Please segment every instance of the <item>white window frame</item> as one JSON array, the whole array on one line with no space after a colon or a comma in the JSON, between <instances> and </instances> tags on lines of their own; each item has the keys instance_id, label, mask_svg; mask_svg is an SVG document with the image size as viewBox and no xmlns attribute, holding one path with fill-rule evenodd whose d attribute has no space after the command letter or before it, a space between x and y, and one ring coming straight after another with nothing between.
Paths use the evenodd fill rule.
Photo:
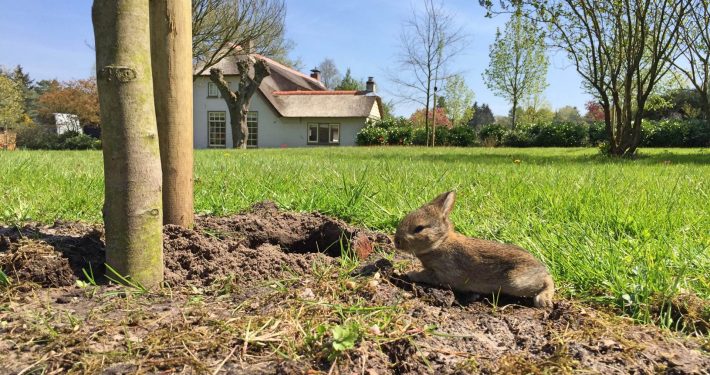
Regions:
<instances>
[{"instance_id":1,"label":"white window frame","mask_svg":"<svg viewBox=\"0 0 710 375\"><path fill-rule=\"evenodd\" d=\"M308 145L339 145L341 136L341 124L337 123L307 123L307 133L306 137ZM324 125L329 127L328 134L328 141L323 141L319 139L320 135L319 129ZM310 138L311 127L316 127L316 140L312 141ZM333 141L333 130L336 129L338 137L337 141Z\"/></svg>"},{"instance_id":2,"label":"white window frame","mask_svg":"<svg viewBox=\"0 0 710 375\"><path fill-rule=\"evenodd\" d=\"M219 98L221 97L221 93L218 88L216 84L212 82L207 82L207 98Z\"/></svg>"},{"instance_id":3,"label":"white window frame","mask_svg":"<svg viewBox=\"0 0 710 375\"><path fill-rule=\"evenodd\" d=\"M247 111L247 126L249 130L247 141L247 148L258 148L258 111Z\"/></svg>"},{"instance_id":4,"label":"white window frame","mask_svg":"<svg viewBox=\"0 0 710 375\"><path fill-rule=\"evenodd\" d=\"M207 116L207 128L208 148L226 148L227 142L227 134L226 111L208 111ZM217 124L222 123L222 131L224 138L224 143L222 144L213 143L213 139L217 139L217 135L213 137L213 124Z\"/></svg>"}]
</instances>

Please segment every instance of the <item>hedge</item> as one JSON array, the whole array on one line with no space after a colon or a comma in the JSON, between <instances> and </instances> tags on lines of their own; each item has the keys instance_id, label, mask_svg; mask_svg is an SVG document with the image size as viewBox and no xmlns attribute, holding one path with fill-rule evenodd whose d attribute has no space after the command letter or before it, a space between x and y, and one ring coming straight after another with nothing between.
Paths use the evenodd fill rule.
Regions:
<instances>
[{"instance_id":1,"label":"hedge","mask_svg":"<svg viewBox=\"0 0 710 375\"><path fill-rule=\"evenodd\" d=\"M568 123L546 122L519 126L515 130L505 128L498 124L486 125L477 133L470 127L455 127L451 129L439 126L436 130L436 145L464 147L483 145L490 146L529 147L568 147L597 146L608 141L604 123ZM642 146L651 147L710 147L710 123L702 120L673 120L647 121L642 122ZM357 135L357 145L426 145L426 129L416 128L406 119L400 118L369 123Z\"/></svg>"}]
</instances>

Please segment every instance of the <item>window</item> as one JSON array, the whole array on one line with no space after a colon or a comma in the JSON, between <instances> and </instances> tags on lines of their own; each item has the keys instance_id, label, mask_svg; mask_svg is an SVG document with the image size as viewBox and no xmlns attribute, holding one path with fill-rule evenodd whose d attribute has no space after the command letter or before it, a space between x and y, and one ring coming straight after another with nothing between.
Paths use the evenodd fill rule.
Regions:
<instances>
[{"instance_id":1,"label":"window","mask_svg":"<svg viewBox=\"0 0 710 375\"><path fill-rule=\"evenodd\" d=\"M213 148L226 148L226 112L222 111L208 112L208 147Z\"/></svg>"},{"instance_id":2,"label":"window","mask_svg":"<svg viewBox=\"0 0 710 375\"><path fill-rule=\"evenodd\" d=\"M339 130L340 124L309 123L308 126L308 144L314 144L329 145L327 144L335 145L339 144L340 138Z\"/></svg>"},{"instance_id":3,"label":"window","mask_svg":"<svg viewBox=\"0 0 710 375\"><path fill-rule=\"evenodd\" d=\"M247 124L248 130L247 147L254 148L258 147L258 112L254 111L248 111L247 114Z\"/></svg>"},{"instance_id":4,"label":"window","mask_svg":"<svg viewBox=\"0 0 710 375\"><path fill-rule=\"evenodd\" d=\"M207 85L207 97L210 98L216 98L221 96L218 87L217 89L217 85L212 82L208 82Z\"/></svg>"}]
</instances>

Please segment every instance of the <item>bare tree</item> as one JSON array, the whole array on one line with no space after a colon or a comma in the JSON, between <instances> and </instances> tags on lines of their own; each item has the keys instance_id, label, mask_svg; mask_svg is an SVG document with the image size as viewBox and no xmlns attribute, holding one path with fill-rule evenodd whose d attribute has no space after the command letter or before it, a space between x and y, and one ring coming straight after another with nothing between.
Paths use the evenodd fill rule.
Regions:
<instances>
[{"instance_id":1,"label":"bare tree","mask_svg":"<svg viewBox=\"0 0 710 375\"><path fill-rule=\"evenodd\" d=\"M702 107L705 119L710 122L710 0L692 0L687 13L683 19L680 30L681 58L670 59L670 63L689 80L702 99Z\"/></svg>"},{"instance_id":2,"label":"bare tree","mask_svg":"<svg viewBox=\"0 0 710 375\"><path fill-rule=\"evenodd\" d=\"M256 59L250 55L242 55L237 62L237 67L239 74L238 78L237 91L231 91L228 83L224 78L222 70L217 68L210 69L210 79L216 85L227 104L230 116L230 122L232 133L233 146L236 148L246 148L248 136L247 115L252 96L256 91L264 78L270 75L270 71L269 67L265 61L261 59Z\"/></svg>"},{"instance_id":3,"label":"bare tree","mask_svg":"<svg viewBox=\"0 0 710 375\"><path fill-rule=\"evenodd\" d=\"M340 84L342 80L340 73L333 59L329 58L325 58L317 67L321 74L321 81L328 89L332 90Z\"/></svg>"},{"instance_id":4,"label":"bare tree","mask_svg":"<svg viewBox=\"0 0 710 375\"><path fill-rule=\"evenodd\" d=\"M193 113L191 39L191 8L189 0L150 0L151 41L151 57L154 83L153 84L163 178L163 214L164 224L173 224L191 228L194 222L193 205Z\"/></svg>"},{"instance_id":5,"label":"bare tree","mask_svg":"<svg viewBox=\"0 0 710 375\"><path fill-rule=\"evenodd\" d=\"M285 30L284 26L286 11L285 0L192 0L192 39L193 61L196 67L196 75L203 73L226 57L234 53L237 48L252 45L251 53L258 53L281 60L285 59L286 55L293 44L284 38Z\"/></svg>"},{"instance_id":6,"label":"bare tree","mask_svg":"<svg viewBox=\"0 0 710 375\"><path fill-rule=\"evenodd\" d=\"M440 82L446 80L449 75L447 68L453 58L462 52L466 45L466 36L461 28L454 24L452 16L445 11L441 3L437 3L433 0L424 0L424 9L421 13L413 10L412 18L405 22L400 37L400 51L397 58L398 70L389 74L392 82L400 88L395 94L399 99L420 104L425 107L425 124L427 135L427 145L429 145L430 132L429 125L429 113L435 89Z\"/></svg>"},{"instance_id":7,"label":"bare tree","mask_svg":"<svg viewBox=\"0 0 710 375\"><path fill-rule=\"evenodd\" d=\"M641 121L644 115L644 107L649 96L658 82L669 70L671 60L678 54L679 30L691 0L517 0L500 2L505 10L507 5L521 5L529 11L524 14L547 24L550 30L550 42L557 48L565 52L573 63L582 78L587 91L594 95L603 108L605 116L605 127L610 143L608 149L609 155L622 156L634 154L641 140ZM491 10L492 0L478 0Z\"/></svg>"},{"instance_id":8,"label":"bare tree","mask_svg":"<svg viewBox=\"0 0 710 375\"><path fill-rule=\"evenodd\" d=\"M142 0L94 0L92 14L95 37L96 65L102 129L105 188L104 214L106 245L106 263L122 276L126 276L147 286L155 286L163 280L162 226L162 179L152 81L149 20L149 2Z\"/></svg>"}]
</instances>

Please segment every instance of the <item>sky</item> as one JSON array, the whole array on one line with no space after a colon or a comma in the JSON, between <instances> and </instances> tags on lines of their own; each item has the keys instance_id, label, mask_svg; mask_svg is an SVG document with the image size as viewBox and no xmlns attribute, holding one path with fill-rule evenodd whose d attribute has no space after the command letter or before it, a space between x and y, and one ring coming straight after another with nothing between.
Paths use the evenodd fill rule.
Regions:
<instances>
[{"instance_id":1,"label":"sky","mask_svg":"<svg viewBox=\"0 0 710 375\"><path fill-rule=\"evenodd\" d=\"M342 73L349 67L354 77L363 79L373 75L378 87L378 93L385 100L393 99L398 88L387 79L389 70L396 69L394 63L398 50L402 23L412 17L412 12L423 7L419 0L287 0L286 34L296 45L291 55L302 60L308 71L326 58L332 58ZM93 34L90 0L0 0L0 66L11 68L19 64L34 80L51 79L67 80L85 78L93 74L94 67ZM474 92L476 101L489 104L496 115L507 115L511 104L493 94L486 86L481 75L489 63L488 50L498 27L502 29L507 19L505 15L486 19L484 9L478 5L478 0L442 0L445 10L453 16L455 24L462 27L468 38L468 48L452 61L450 70L463 74L468 85ZM582 90L580 77L564 55L550 50L549 86L543 95L553 109L568 105L576 106L584 114L584 103L591 98ZM396 103L395 114L408 116L420 106L414 103Z\"/></svg>"}]
</instances>

